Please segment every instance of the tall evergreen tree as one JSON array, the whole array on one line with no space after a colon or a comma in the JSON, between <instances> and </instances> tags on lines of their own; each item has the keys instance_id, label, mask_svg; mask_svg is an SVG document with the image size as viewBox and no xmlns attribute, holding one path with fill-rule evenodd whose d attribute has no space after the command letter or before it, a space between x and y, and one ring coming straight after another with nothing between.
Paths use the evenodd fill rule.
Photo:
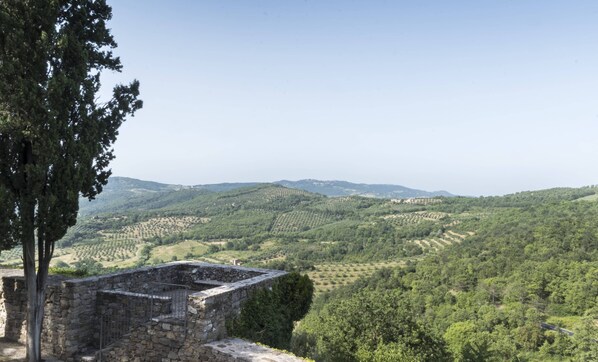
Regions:
<instances>
[{"instance_id":1,"label":"tall evergreen tree","mask_svg":"<svg viewBox=\"0 0 598 362\"><path fill-rule=\"evenodd\" d=\"M5 249L21 243L23 250L23 261L27 290L27 352L29 361L41 360L41 331L46 281L55 244L76 221L79 195L92 199L101 192L110 174L109 163L114 157L112 146L116 139L119 127L125 119L141 107L138 82L115 86L112 98L102 104L98 99L101 71L121 71L121 62L111 51L117 45L105 23L111 18L111 9L104 0L0 0L0 246Z\"/></svg>"}]
</instances>

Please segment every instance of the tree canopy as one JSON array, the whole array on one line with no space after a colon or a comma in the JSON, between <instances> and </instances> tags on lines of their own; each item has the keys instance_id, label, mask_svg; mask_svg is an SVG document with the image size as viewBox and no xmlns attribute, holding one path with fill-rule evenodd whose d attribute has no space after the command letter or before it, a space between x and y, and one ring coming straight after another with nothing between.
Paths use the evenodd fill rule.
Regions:
<instances>
[{"instance_id":1,"label":"tree canopy","mask_svg":"<svg viewBox=\"0 0 598 362\"><path fill-rule=\"evenodd\" d=\"M477 233L460 244L428 257L408 268L385 270L315 300L312 309L296 330L293 339L293 352L325 361L391 361L393 355L409 360L438 361L444 353L456 361L551 360L595 360L598 349L597 307L598 303L598 252L596 239L598 234L598 204L594 202L548 201L528 202L520 208L505 207L482 219L466 221ZM546 322L560 325L561 321L570 321L573 337L542 327ZM437 351L438 355L426 355L418 350ZM478 198L469 203L481 203ZM456 200L454 204L466 202Z\"/></svg>"},{"instance_id":2,"label":"tree canopy","mask_svg":"<svg viewBox=\"0 0 598 362\"><path fill-rule=\"evenodd\" d=\"M54 245L76 221L80 195L91 199L101 192L110 174L109 163L114 157L112 145L115 141L121 123L143 105L138 98L139 84L136 80L127 85L114 86L112 98L103 103L98 99L101 71L121 71L121 62L112 51L117 45L105 23L111 18L111 9L104 0L3 0L0 4L0 211L0 241L4 249L21 243L28 291L28 352L30 360L39 359L39 338L43 309L44 289L48 266L54 250Z\"/></svg>"}]
</instances>

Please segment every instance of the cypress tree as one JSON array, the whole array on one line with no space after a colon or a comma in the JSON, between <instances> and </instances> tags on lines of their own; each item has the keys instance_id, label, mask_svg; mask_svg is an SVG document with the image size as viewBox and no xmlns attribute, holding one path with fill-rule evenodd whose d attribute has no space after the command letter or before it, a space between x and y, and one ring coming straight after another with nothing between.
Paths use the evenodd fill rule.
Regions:
<instances>
[{"instance_id":1,"label":"cypress tree","mask_svg":"<svg viewBox=\"0 0 598 362\"><path fill-rule=\"evenodd\" d=\"M92 199L100 192L110 176L109 163L114 157L112 146L123 121L141 107L138 82L114 86L111 99L101 103L97 96L100 89L100 75L104 70L121 71L121 61L111 53L117 45L105 23L111 18L111 9L104 0L0 0L0 248L7 249L19 244L23 246L23 264L27 289L27 353L29 361L39 361L41 357L41 331L47 275L55 244L76 221L80 196Z\"/></svg>"}]
</instances>

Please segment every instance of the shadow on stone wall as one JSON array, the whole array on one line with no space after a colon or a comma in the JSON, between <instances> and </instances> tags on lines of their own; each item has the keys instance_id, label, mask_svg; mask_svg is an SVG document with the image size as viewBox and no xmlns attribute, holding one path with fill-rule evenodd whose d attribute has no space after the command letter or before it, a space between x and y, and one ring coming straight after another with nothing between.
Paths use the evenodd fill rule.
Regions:
<instances>
[{"instance_id":1,"label":"shadow on stone wall","mask_svg":"<svg viewBox=\"0 0 598 362\"><path fill-rule=\"evenodd\" d=\"M2 288L4 296L2 301L5 312L4 337L6 340L24 343L26 340L26 326L25 328L26 310L27 298L25 286L25 282L23 278L2 278Z\"/></svg>"}]
</instances>

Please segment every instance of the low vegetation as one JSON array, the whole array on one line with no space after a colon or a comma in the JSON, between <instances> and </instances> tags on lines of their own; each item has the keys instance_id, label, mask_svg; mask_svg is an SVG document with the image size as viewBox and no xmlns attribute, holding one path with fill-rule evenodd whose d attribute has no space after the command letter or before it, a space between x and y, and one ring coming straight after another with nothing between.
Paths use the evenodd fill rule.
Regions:
<instances>
[{"instance_id":1,"label":"low vegetation","mask_svg":"<svg viewBox=\"0 0 598 362\"><path fill-rule=\"evenodd\" d=\"M310 279L297 273L290 273L278 279L273 285L271 289L261 289L255 292L243 306L239 315L228 321L227 329L231 335L262 343L276 348L289 349L294 326L294 322L301 320L308 311L311 305L313 296L313 285Z\"/></svg>"}]
</instances>

